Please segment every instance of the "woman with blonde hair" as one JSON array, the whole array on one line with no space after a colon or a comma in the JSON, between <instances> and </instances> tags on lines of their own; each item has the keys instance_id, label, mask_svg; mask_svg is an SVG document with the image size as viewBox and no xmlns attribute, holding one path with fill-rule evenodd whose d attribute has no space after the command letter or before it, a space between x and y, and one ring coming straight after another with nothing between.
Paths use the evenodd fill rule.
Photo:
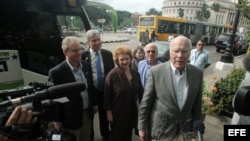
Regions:
<instances>
[{"instance_id":1,"label":"woman with blonde hair","mask_svg":"<svg viewBox=\"0 0 250 141\"><path fill-rule=\"evenodd\" d=\"M117 67L113 68L107 75L105 80L104 93L104 108L107 112L107 118L111 128L110 141L132 141L132 130L137 127L138 107L139 101L141 100L143 92L143 88L140 79L139 73L135 70L130 67L132 56L132 52L130 48L121 44L120 46L116 47L113 53L113 57L115 64L116 62Z\"/></svg>"}]
</instances>

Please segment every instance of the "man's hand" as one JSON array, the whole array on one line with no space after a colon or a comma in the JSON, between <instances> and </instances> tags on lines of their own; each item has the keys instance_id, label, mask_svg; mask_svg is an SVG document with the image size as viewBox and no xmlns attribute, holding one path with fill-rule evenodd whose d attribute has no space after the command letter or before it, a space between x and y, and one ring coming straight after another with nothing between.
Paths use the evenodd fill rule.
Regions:
<instances>
[{"instance_id":1,"label":"man's hand","mask_svg":"<svg viewBox=\"0 0 250 141\"><path fill-rule=\"evenodd\" d=\"M30 110L28 110L19 106L15 108L15 109L10 116L7 121L5 125L6 126L10 126L14 124L28 124L32 123L34 124L37 122L37 118L35 116L33 119L32 111ZM15 141L13 140L7 139L9 138L0 134L0 141L4 141L6 140L11 141Z\"/></svg>"},{"instance_id":2,"label":"man's hand","mask_svg":"<svg viewBox=\"0 0 250 141\"><path fill-rule=\"evenodd\" d=\"M147 136L148 138L147 132L142 130L139 130L139 134L140 138L141 141L147 141Z\"/></svg>"},{"instance_id":3,"label":"man's hand","mask_svg":"<svg viewBox=\"0 0 250 141\"><path fill-rule=\"evenodd\" d=\"M113 123L113 116L112 111L107 111L107 119L109 123Z\"/></svg>"}]
</instances>

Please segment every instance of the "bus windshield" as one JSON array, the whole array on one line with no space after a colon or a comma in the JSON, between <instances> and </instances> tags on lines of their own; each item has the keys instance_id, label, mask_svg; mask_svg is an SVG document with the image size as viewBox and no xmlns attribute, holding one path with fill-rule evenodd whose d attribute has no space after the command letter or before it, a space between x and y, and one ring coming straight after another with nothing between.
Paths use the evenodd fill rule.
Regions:
<instances>
[{"instance_id":1,"label":"bus windshield","mask_svg":"<svg viewBox=\"0 0 250 141\"><path fill-rule=\"evenodd\" d=\"M154 24L154 18L152 17L147 17L143 18L140 18L140 23L139 21L140 25L138 26L153 26Z\"/></svg>"},{"instance_id":2,"label":"bus windshield","mask_svg":"<svg viewBox=\"0 0 250 141\"><path fill-rule=\"evenodd\" d=\"M59 63L65 59L61 49L61 43L62 39L66 36L80 36L84 33L91 28L90 22L87 14L82 4L82 0L0 0L0 49L14 50L18 50L21 65L22 69L26 72L32 72L26 77L30 77L32 81L36 81L38 79L34 76L30 76L30 74L35 74L44 76L48 76L48 70ZM25 76L27 75L23 74L25 78Z\"/></svg>"}]
</instances>

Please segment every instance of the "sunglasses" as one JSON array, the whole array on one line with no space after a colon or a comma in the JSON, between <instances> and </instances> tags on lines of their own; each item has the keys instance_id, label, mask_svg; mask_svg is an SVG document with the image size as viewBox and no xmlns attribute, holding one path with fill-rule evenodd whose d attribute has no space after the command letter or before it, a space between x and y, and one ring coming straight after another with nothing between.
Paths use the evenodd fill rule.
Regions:
<instances>
[{"instance_id":1,"label":"sunglasses","mask_svg":"<svg viewBox=\"0 0 250 141\"><path fill-rule=\"evenodd\" d=\"M150 53L155 53L155 50L149 50L145 52L149 53L152 52Z\"/></svg>"},{"instance_id":2,"label":"sunglasses","mask_svg":"<svg viewBox=\"0 0 250 141\"><path fill-rule=\"evenodd\" d=\"M203 46L205 44L198 44L198 46Z\"/></svg>"}]
</instances>

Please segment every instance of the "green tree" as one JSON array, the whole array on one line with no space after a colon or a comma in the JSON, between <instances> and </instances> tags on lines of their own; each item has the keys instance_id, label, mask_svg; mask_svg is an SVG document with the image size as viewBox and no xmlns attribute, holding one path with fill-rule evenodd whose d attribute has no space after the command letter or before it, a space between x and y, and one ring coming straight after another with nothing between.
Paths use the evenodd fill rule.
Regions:
<instances>
[{"instance_id":1,"label":"green tree","mask_svg":"<svg viewBox=\"0 0 250 141\"><path fill-rule=\"evenodd\" d=\"M247 28L245 34L248 41L250 41L250 25L247 25Z\"/></svg>"},{"instance_id":2,"label":"green tree","mask_svg":"<svg viewBox=\"0 0 250 141\"><path fill-rule=\"evenodd\" d=\"M105 19L105 23L103 24L108 25L112 23L111 19L106 12L106 9L98 7L90 6L85 6L85 10L87 11L90 21L95 25L93 26L97 26L101 27L102 25L102 24L97 22L98 19Z\"/></svg>"},{"instance_id":3,"label":"green tree","mask_svg":"<svg viewBox=\"0 0 250 141\"><path fill-rule=\"evenodd\" d=\"M196 16L197 20L200 21L207 21L207 19L209 19L211 15L210 11L208 9L208 5L205 3L204 3L201 8L201 10L197 11Z\"/></svg>"},{"instance_id":4,"label":"green tree","mask_svg":"<svg viewBox=\"0 0 250 141\"><path fill-rule=\"evenodd\" d=\"M250 19L250 0L239 0L239 3L235 6L240 10L241 14L240 12L241 16L242 16L246 17L249 21ZM249 41L250 39L250 25L248 25L246 29L246 37Z\"/></svg>"},{"instance_id":5,"label":"green tree","mask_svg":"<svg viewBox=\"0 0 250 141\"><path fill-rule=\"evenodd\" d=\"M218 3L214 2L211 7L212 10L216 12L219 12L221 7L222 6Z\"/></svg>"},{"instance_id":6,"label":"green tree","mask_svg":"<svg viewBox=\"0 0 250 141\"><path fill-rule=\"evenodd\" d=\"M160 11L158 11L154 8L150 8L152 9L148 9L150 10L146 12L146 15L162 15L162 12Z\"/></svg>"},{"instance_id":7,"label":"green tree","mask_svg":"<svg viewBox=\"0 0 250 141\"><path fill-rule=\"evenodd\" d=\"M184 16L184 10L181 8L179 8L178 11L179 17L183 18Z\"/></svg>"},{"instance_id":8,"label":"green tree","mask_svg":"<svg viewBox=\"0 0 250 141\"><path fill-rule=\"evenodd\" d=\"M250 0L239 0L239 2L236 6L240 11L242 16L243 16L250 20Z\"/></svg>"},{"instance_id":9,"label":"green tree","mask_svg":"<svg viewBox=\"0 0 250 141\"><path fill-rule=\"evenodd\" d=\"M132 20L131 17L132 14L130 12L126 11L117 11L118 22L118 26L119 26L121 30L123 27L130 26Z\"/></svg>"}]
</instances>

